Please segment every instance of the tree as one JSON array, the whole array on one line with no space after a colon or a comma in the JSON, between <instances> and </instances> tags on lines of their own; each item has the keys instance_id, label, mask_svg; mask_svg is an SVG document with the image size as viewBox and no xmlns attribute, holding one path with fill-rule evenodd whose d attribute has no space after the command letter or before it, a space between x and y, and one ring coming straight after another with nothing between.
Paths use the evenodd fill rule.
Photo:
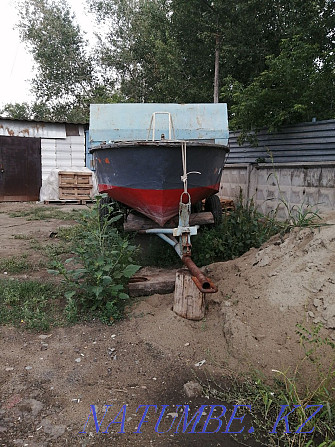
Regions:
<instances>
[{"instance_id":1,"label":"tree","mask_svg":"<svg viewBox=\"0 0 335 447\"><path fill-rule=\"evenodd\" d=\"M72 13L66 0L20 0L20 20L18 26L21 38L27 45L35 61L35 76L32 82L32 90L36 97L36 102L44 105L44 110L46 114L46 118L62 120L70 119L76 121L86 121L88 117L88 109L89 103L99 90L99 83L95 73L95 69L92 58L88 53L88 45L79 27L75 22L75 17Z\"/></svg>"},{"instance_id":2,"label":"tree","mask_svg":"<svg viewBox=\"0 0 335 447\"><path fill-rule=\"evenodd\" d=\"M89 0L91 10L95 13L99 22L105 24L104 29L108 29L107 35L100 35L97 54L98 62L107 79L111 79L116 76L121 94L129 101L145 102L169 102L175 100L182 74L180 61L181 55L171 32L169 2L164 0L158 1L137 0L132 1L116 0Z\"/></svg>"},{"instance_id":3,"label":"tree","mask_svg":"<svg viewBox=\"0 0 335 447\"><path fill-rule=\"evenodd\" d=\"M311 120L314 116L318 119L327 119L335 117L334 107L335 83L334 49L335 7L334 2L326 0L305 1L297 0L281 1L272 3L274 10L268 26L280 37L278 48L274 45L265 58L265 67L247 83L241 82L232 76L228 77L222 90L221 99L229 103L231 114L230 127L234 129L241 129L245 137L249 131L256 131L263 127L267 127L271 130L277 130L281 125Z\"/></svg>"},{"instance_id":4,"label":"tree","mask_svg":"<svg viewBox=\"0 0 335 447\"><path fill-rule=\"evenodd\" d=\"M31 113L31 106L26 102L22 102L24 103L8 103L3 106L0 110L0 115L2 116L9 117L14 119L23 120L30 119L32 118Z\"/></svg>"},{"instance_id":5,"label":"tree","mask_svg":"<svg viewBox=\"0 0 335 447\"><path fill-rule=\"evenodd\" d=\"M317 45L310 44L299 36L295 36L291 39L282 40L281 51L278 57L268 56L267 61L268 68L263 72L249 85L242 90L237 84L232 95L235 103L232 107L232 114L231 127L246 132L264 127L268 127L270 131L278 129L281 125L305 121L309 121L314 117L325 119L335 116L335 88L335 65L332 55L328 53L320 53Z\"/></svg>"},{"instance_id":6,"label":"tree","mask_svg":"<svg viewBox=\"0 0 335 447\"><path fill-rule=\"evenodd\" d=\"M50 117L86 120L89 102L131 101L140 102L213 102L214 69L220 65L218 81L221 87L221 100L228 103L232 123L245 129L268 125L273 128L281 124L309 118L311 114L325 118L333 116L334 68L332 58L334 52L335 4L333 0L92 0L86 0L99 23L106 25L99 29L98 44L91 56L88 52L88 46L65 0L20 0L23 6L19 26L22 38L29 46L37 65L33 88L38 102L48 108Z\"/></svg>"},{"instance_id":7,"label":"tree","mask_svg":"<svg viewBox=\"0 0 335 447\"><path fill-rule=\"evenodd\" d=\"M130 100L140 101L187 102L212 102L215 60L215 55L219 57L220 68L219 82L223 86L236 81L244 88L266 69L268 55L279 56L282 39L291 37L305 29L313 43L323 39L329 29L329 15L325 14L319 24L315 17L323 11L320 5L316 8L315 3L323 4L326 0L311 1L287 0L202 0L135 0L131 2L123 0L89 0L91 10L97 14L98 21L104 21L108 30L107 35L101 37L99 59L106 71L117 75L122 93Z\"/></svg>"}]
</instances>

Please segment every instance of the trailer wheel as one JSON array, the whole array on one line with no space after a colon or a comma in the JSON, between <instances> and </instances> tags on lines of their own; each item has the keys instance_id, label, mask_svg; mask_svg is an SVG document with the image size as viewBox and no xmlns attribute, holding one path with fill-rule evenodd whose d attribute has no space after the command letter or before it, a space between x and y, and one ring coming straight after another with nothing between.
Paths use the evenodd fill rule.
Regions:
<instances>
[{"instance_id":1,"label":"trailer wheel","mask_svg":"<svg viewBox=\"0 0 335 447\"><path fill-rule=\"evenodd\" d=\"M101 223L106 219L108 219L110 213L110 209L108 206L112 201L112 200L108 195L106 196L104 195L100 198L98 208L99 206L99 219Z\"/></svg>"},{"instance_id":2,"label":"trailer wheel","mask_svg":"<svg viewBox=\"0 0 335 447\"><path fill-rule=\"evenodd\" d=\"M202 210L202 202L200 201L197 202L192 205L192 212L195 213L200 213Z\"/></svg>"},{"instance_id":3,"label":"trailer wheel","mask_svg":"<svg viewBox=\"0 0 335 447\"><path fill-rule=\"evenodd\" d=\"M222 223L222 208L220 200L218 196L217 195L213 195L206 199L205 204L205 211L209 211L213 214L214 220L214 225L217 226Z\"/></svg>"},{"instance_id":4,"label":"trailer wheel","mask_svg":"<svg viewBox=\"0 0 335 447\"><path fill-rule=\"evenodd\" d=\"M126 206L108 196L102 196L99 202L99 218L100 224L104 224L106 221L110 225L116 228L120 231L123 229L123 225L126 219L128 212ZM115 221L114 217L118 218Z\"/></svg>"}]
</instances>

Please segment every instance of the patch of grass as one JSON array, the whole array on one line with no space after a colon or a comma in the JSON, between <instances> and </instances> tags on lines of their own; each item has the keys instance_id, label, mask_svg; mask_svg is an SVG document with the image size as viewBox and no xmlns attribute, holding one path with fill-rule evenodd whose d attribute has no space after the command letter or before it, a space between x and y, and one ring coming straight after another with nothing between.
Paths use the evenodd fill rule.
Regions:
<instances>
[{"instance_id":1,"label":"patch of grass","mask_svg":"<svg viewBox=\"0 0 335 447\"><path fill-rule=\"evenodd\" d=\"M31 270L32 270L34 266L27 260L27 254L23 254L20 256L13 256L9 258L1 260L0 263L0 271L2 272L6 272L12 274L16 274Z\"/></svg>"},{"instance_id":2,"label":"patch of grass","mask_svg":"<svg viewBox=\"0 0 335 447\"><path fill-rule=\"evenodd\" d=\"M237 405L250 405L250 411L245 409L242 414L249 412L252 417L253 433L249 434L247 430L237 436L233 435L238 442L248 445L248 440L254 440L266 446L301 447L335 447L335 390L334 386L335 370L334 359L335 345L328 337L323 338L320 333L321 327L320 325L307 329L298 324L296 331L305 350L305 357L292 372L272 370L274 377L272 383L268 384L259 373L255 373L252 378L235 379L227 386L222 386L213 380L209 380L203 384L206 396L216 398L228 404ZM309 376L302 381L300 371L301 367L304 362L308 362ZM325 358L330 360L330 366L322 366ZM318 408L320 410L308 422L307 420ZM284 419L287 414L287 423Z\"/></svg>"},{"instance_id":3,"label":"patch of grass","mask_svg":"<svg viewBox=\"0 0 335 447\"><path fill-rule=\"evenodd\" d=\"M47 244L43 244L39 241L33 238L30 242L30 248L36 251L42 252L43 254L51 259L55 257L57 257L62 254L71 252L70 239L68 239L65 243L63 240L55 242L52 245L51 243Z\"/></svg>"},{"instance_id":4,"label":"patch of grass","mask_svg":"<svg viewBox=\"0 0 335 447\"><path fill-rule=\"evenodd\" d=\"M192 238L192 257L197 265L201 266L216 262L220 262L230 260L239 257L253 247L258 248L272 236L280 231L280 224L274 219L267 219L257 210L253 200L246 202L244 201L241 193L233 211L223 215L222 222L218 227L202 227L198 235Z\"/></svg>"},{"instance_id":5,"label":"patch of grass","mask_svg":"<svg viewBox=\"0 0 335 447\"><path fill-rule=\"evenodd\" d=\"M33 238L30 241L30 247L32 250L39 251L43 249L43 246L37 239Z\"/></svg>"},{"instance_id":6,"label":"patch of grass","mask_svg":"<svg viewBox=\"0 0 335 447\"><path fill-rule=\"evenodd\" d=\"M28 210L9 213L9 216L14 218L18 217L22 217L29 221L36 220L48 220L52 219L63 220L76 220L80 215L81 211L76 210L68 211L63 211L53 207L42 206L38 206Z\"/></svg>"},{"instance_id":7,"label":"patch of grass","mask_svg":"<svg viewBox=\"0 0 335 447\"><path fill-rule=\"evenodd\" d=\"M70 253L71 249L70 245L67 243L62 242L58 242L54 244L46 244L43 248L43 250L47 257L52 260L58 257L63 254Z\"/></svg>"},{"instance_id":8,"label":"patch of grass","mask_svg":"<svg viewBox=\"0 0 335 447\"><path fill-rule=\"evenodd\" d=\"M80 232L81 228L79 224L76 225L59 227L57 231L57 237L63 241L67 242L71 242L73 239L77 237Z\"/></svg>"},{"instance_id":9,"label":"patch of grass","mask_svg":"<svg viewBox=\"0 0 335 447\"><path fill-rule=\"evenodd\" d=\"M22 234L15 234L13 235L12 235L14 239L19 240L31 240L32 238L33 237L28 235Z\"/></svg>"},{"instance_id":10,"label":"patch of grass","mask_svg":"<svg viewBox=\"0 0 335 447\"><path fill-rule=\"evenodd\" d=\"M335 407L334 401L316 396L297 394L295 380L286 376L275 379L272 385L267 385L263 379L258 376L253 378L245 378L241 380L236 380L226 387L212 381L203 384L205 396L218 399L230 405L249 405L251 408L241 408L236 417L240 417L244 414L250 414L252 419L251 424L255 430L249 434L247 429L237 435L231 435L240 445L250 445L248 441L255 442L265 446L299 447L314 446L326 447L335 446L335 430L333 422ZM301 430L299 434L299 429L318 407L306 407L309 405L322 406L320 411ZM288 426L280 419L291 412L288 418ZM228 424L230 414L226 420ZM243 427L239 426L238 431ZM311 431L311 433L302 433Z\"/></svg>"},{"instance_id":11,"label":"patch of grass","mask_svg":"<svg viewBox=\"0 0 335 447\"><path fill-rule=\"evenodd\" d=\"M54 262L60 259L63 255L71 253L72 248L71 243L71 239L54 241L54 243L42 244L38 240L34 239L30 241L30 248L36 251L40 252L40 254L44 259L40 262L43 264L42 267L52 268Z\"/></svg>"},{"instance_id":12,"label":"patch of grass","mask_svg":"<svg viewBox=\"0 0 335 447\"><path fill-rule=\"evenodd\" d=\"M55 299L60 296L60 290L52 283L42 283L38 281L22 281L5 279L7 280L0 280L0 324L9 324L29 329L42 330L46 330L53 326L58 319L56 313Z\"/></svg>"}]
</instances>

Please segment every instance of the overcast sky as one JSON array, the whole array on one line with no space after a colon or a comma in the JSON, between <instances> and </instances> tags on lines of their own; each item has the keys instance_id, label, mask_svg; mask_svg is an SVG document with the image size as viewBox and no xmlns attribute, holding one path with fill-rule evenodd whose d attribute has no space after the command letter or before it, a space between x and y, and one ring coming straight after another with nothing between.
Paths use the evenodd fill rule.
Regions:
<instances>
[{"instance_id":1,"label":"overcast sky","mask_svg":"<svg viewBox=\"0 0 335 447\"><path fill-rule=\"evenodd\" d=\"M6 103L11 102L19 102L30 101L32 97L29 92L30 86L29 80L33 77L33 62L32 58L25 48L24 44L20 42L18 30L14 29L18 21L18 17L15 6L15 0L1 0L1 19L0 32L1 52L0 87L0 107ZM68 0L75 14L80 25L92 35L93 31L93 23L92 19L86 10L85 0Z\"/></svg>"}]
</instances>

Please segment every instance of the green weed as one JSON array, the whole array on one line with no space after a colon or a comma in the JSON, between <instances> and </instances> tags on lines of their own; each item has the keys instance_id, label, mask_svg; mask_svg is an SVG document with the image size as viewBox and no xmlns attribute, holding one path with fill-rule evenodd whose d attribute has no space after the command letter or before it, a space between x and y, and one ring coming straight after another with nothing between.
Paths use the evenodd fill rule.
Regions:
<instances>
[{"instance_id":1,"label":"green weed","mask_svg":"<svg viewBox=\"0 0 335 447\"><path fill-rule=\"evenodd\" d=\"M56 319L55 314L56 310L54 305L55 299L59 297L60 292L54 284L36 281L29 281L9 280L0 280L0 324L10 324L27 328L27 329L44 330L55 324Z\"/></svg>"},{"instance_id":2,"label":"green weed","mask_svg":"<svg viewBox=\"0 0 335 447\"><path fill-rule=\"evenodd\" d=\"M60 255L71 252L71 248L70 244L71 240L70 238L66 240L59 238L60 240L51 244L44 244L37 240L33 238L30 242L30 247L31 249L39 252L43 255L47 256L50 260L54 260L56 258Z\"/></svg>"},{"instance_id":3,"label":"green weed","mask_svg":"<svg viewBox=\"0 0 335 447\"><path fill-rule=\"evenodd\" d=\"M9 213L9 216L14 218L19 217L24 217L25 219L30 221L35 220L48 220L52 219L63 220L76 220L80 215L80 211L75 210L69 211L63 211L53 207L41 206L37 206L28 210L20 211Z\"/></svg>"},{"instance_id":4,"label":"green weed","mask_svg":"<svg viewBox=\"0 0 335 447\"><path fill-rule=\"evenodd\" d=\"M133 262L136 251L136 247L130 244L128 240L122 236L113 224L121 217L119 213L113 214L113 205L103 205L109 208L106 218L100 219L101 209L98 198L96 206L81 214L72 236L72 256L64 262L57 260L53 262L53 269L48 271L62 276L67 290L65 294L67 301L66 312L69 320L74 321L80 316L85 314L89 317L93 315L98 316L105 322L110 322L118 319L123 316L124 309L129 297L126 291L126 286L130 278L140 267Z\"/></svg>"},{"instance_id":5,"label":"green weed","mask_svg":"<svg viewBox=\"0 0 335 447\"><path fill-rule=\"evenodd\" d=\"M267 176L267 181L271 178L273 178L278 192L278 197L269 199L267 200L278 200L278 204L272 212L265 216L268 221L276 220L281 206L285 210L287 218L281 221L280 224L281 233L286 233L293 228L318 227L325 225L323 222L316 205L314 205L303 203L299 205L292 205L286 200L285 195L281 188L278 174L275 167L272 151L267 150L269 156L272 164L272 172Z\"/></svg>"},{"instance_id":6,"label":"green weed","mask_svg":"<svg viewBox=\"0 0 335 447\"><path fill-rule=\"evenodd\" d=\"M322 359L325 355L330 359L334 359L335 344L327 338L323 338L320 333L321 327L320 325L307 329L301 325L297 325L297 333L305 349L305 357L293 372L273 370L274 376L272 383L268 384L258 372L252 377L233 379L228 386L223 387L215 381L209 380L204 384L205 396L214 397L229 404L251 405L250 413L254 432L250 435L244 432L244 446L251 439L267 446L300 447L316 446L323 447L335 447L335 428L334 423L335 411L334 378L335 374L334 361L326 368L322 366ZM300 373L301 365L307 361L308 363L311 377L313 377L313 384L306 384L306 378L302 384ZM294 409L288 418L288 427L283 419L277 425L279 413L283 410L282 417ZM320 410L304 427L304 423L317 408L316 406L322 406ZM242 443L243 434L239 434L237 440ZM315 377L314 373L316 364L318 373ZM327 352L321 350L327 347Z\"/></svg>"},{"instance_id":7,"label":"green weed","mask_svg":"<svg viewBox=\"0 0 335 447\"><path fill-rule=\"evenodd\" d=\"M23 254L20 256L13 256L9 258L1 260L0 263L0 272L6 272L10 274L18 274L33 269L34 267L27 259L27 254Z\"/></svg>"},{"instance_id":8,"label":"green weed","mask_svg":"<svg viewBox=\"0 0 335 447\"><path fill-rule=\"evenodd\" d=\"M212 263L230 260L239 257L253 247L259 247L273 235L279 231L279 223L274 219L265 219L263 215L257 210L253 200L245 202L241 193L235 205L235 210L223 215L222 223L218 226L213 228L205 227L200 230L198 235L192 238L192 256L196 264L200 266Z\"/></svg>"},{"instance_id":9,"label":"green weed","mask_svg":"<svg viewBox=\"0 0 335 447\"><path fill-rule=\"evenodd\" d=\"M63 254L69 253L71 250L69 243L61 242L56 242L58 243L50 244L46 244L43 248L43 250L46 256L51 260L53 260Z\"/></svg>"},{"instance_id":10,"label":"green weed","mask_svg":"<svg viewBox=\"0 0 335 447\"><path fill-rule=\"evenodd\" d=\"M72 225L70 226L63 226L58 228L57 233L57 237L61 240L65 242L70 242L77 237L81 227L78 225Z\"/></svg>"},{"instance_id":11,"label":"green weed","mask_svg":"<svg viewBox=\"0 0 335 447\"><path fill-rule=\"evenodd\" d=\"M16 234L12 235L14 239L19 240L31 240L32 238L31 236L23 234Z\"/></svg>"},{"instance_id":12,"label":"green weed","mask_svg":"<svg viewBox=\"0 0 335 447\"><path fill-rule=\"evenodd\" d=\"M255 442L268 447L280 446L284 447L329 446L335 447L335 430L333 422L335 407L335 402L328 399L323 399L318 396L311 396L298 393L297 389L296 378L291 378L287 375L278 371L273 372L278 375L274 380L272 385L268 385L260 375L250 378L239 378L232 381L227 386L222 386L211 379L203 384L205 396L215 398L229 405L249 405L250 409L242 408L237 417L249 413L252 421L249 423L255 428L251 435L246 429L240 434L231 436L242 445L250 445L248 441ZM310 433L299 433L298 430L317 408L306 405L322 405L321 411L308 423L300 431ZM288 428L283 421L277 423L278 417L283 409L282 417L294 410L288 418ZM225 422L228 423L229 416Z\"/></svg>"},{"instance_id":13,"label":"green weed","mask_svg":"<svg viewBox=\"0 0 335 447\"><path fill-rule=\"evenodd\" d=\"M44 247L42 243L36 239L32 238L30 241L30 247L32 250L39 251L43 250L43 246Z\"/></svg>"}]
</instances>

